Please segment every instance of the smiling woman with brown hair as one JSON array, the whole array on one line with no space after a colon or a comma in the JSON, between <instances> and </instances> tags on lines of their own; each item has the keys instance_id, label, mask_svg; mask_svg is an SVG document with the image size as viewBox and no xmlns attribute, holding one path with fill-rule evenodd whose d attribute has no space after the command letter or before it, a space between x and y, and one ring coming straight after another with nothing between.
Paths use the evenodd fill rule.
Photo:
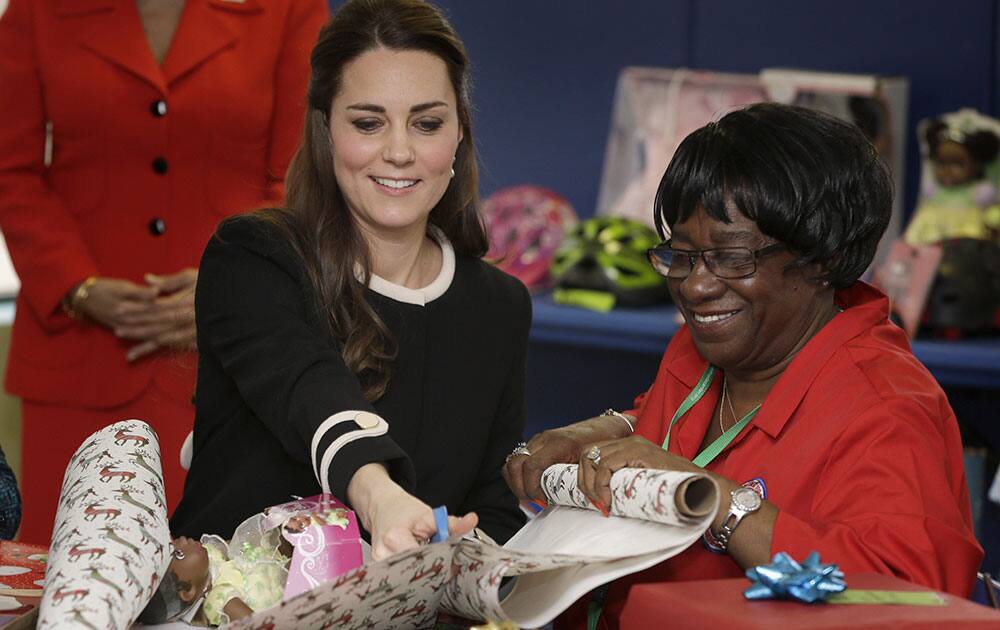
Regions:
<instances>
[{"instance_id":1,"label":"smiling woman with brown hair","mask_svg":"<svg viewBox=\"0 0 1000 630\"><path fill-rule=\"evenodd\" d=\"M198 378L193 460L183 498L170 524L175 534L219 533L227 538L240 521L270 505L326 490L349 504L371 536L375 559L420 543L437 531L430 505L447 505L453 534L467 533L477 523L491 536L503 542L523 523L523 516L499 472L506 454L520 437L524 420L523 382L531 302L522 284L480 260L488 245L478 214L476 163L468 96L468 63L463 44L437 8L419 0L352 0L341 7L322 31L313 52L305 136L288 173L287 206L224 222L203 255L196 305L200 360Z\"/></svg>"},{"instance_id":2,"label":"smiling woman with brown hair","mask_svg":"<svg viewBox=\"0 0 1000 630\"><path fill-rule=\"evenodd\" d=\"M539 473L553 462L580 462L580 486L596 503L608 506L610 476L621 467L708 471L721 488L719 511L702 544L637 576L613 584L606 600L603 621L613 626L632 582L733 577L785 550L801 560L813 549L848 573L874 570L967 596L982 554L973 534L957 424L943 391L911 353L904 332L889 321L886 297L858 279L870 263L890 217L891 180L877 153L859 130L832 117L796 107L762 104L734 112L690 135L679 147L660 184L655 221L666 242L650 251L651 262L667 277L670 291L687 324L670 341L654 383L625 415L615 412L538 435L508 459L504 473L516 495L540 498Z\"/></svg>"}]
</instances>

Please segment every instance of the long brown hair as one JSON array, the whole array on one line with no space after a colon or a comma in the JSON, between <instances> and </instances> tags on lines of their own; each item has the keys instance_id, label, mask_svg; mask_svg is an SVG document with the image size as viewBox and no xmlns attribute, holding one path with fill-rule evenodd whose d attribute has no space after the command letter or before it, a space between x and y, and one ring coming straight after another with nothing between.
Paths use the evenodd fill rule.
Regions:
<instances>
[{"instance_id":1,"label":"long brown hair","mask_svg":"<svg viewBox=\"0 0 1000 630\"><path fill-rule=\"evenodd\" d=\"M440 202L431 210L428 221L444 232L457 254L480 257L489 249L486 234L478 213L478 171L472 131L469 96L469 63L463 43L439 9L423 0L351 0L341 7L323 28L311 55L311 73L303 138L286 175L286 208L261 211L258 215L283 227L303 262L316 296L316 305L334 337L341 342L344 361L359 378L368 400L378 400L389 388L391 364L396 354L395 339L365 298L365 289L371 276L371 253L354 220L335 177L329 126L331 102L339 90L344 66L367 51L382 47L395 50L416 50L431 53L444 61L456 96L458 117L463 133L454 164L455 175Z\"/></svg>"}]
</instances>

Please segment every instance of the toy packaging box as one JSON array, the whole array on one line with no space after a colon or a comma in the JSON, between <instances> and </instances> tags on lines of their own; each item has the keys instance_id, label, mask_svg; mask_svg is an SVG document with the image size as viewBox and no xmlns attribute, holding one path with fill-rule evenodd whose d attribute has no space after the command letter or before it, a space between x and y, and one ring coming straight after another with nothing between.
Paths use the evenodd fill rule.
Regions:
<instances>
[{"instance_id":1,"label":"toy packaging box","mask_svg":"<svg viewBox=\"0 0 1000 630\"><path fill-rule=\"evenodd\" d=\"M662 176L682 140L692 132L736 109L755 103L767 101L790 104L819 110L857 125L870 139L895 175L895 200L891 222L876 258L877 262L884 260L892 242L900 232L900 219L903 215L903 181L909 84L906 78L845 74L793 69L764 69L758 74L737 74L675 68L627 67L619 73L597 203L597 214L632 218L652 226L655 195Z\"/></svg>"},{"instance_id":2,"label":"toy packaging box","mask_svg":"<svg viewBox=\"0 0 1000 630\"><path fill-rule=\"evenodd\" d=\"M264 511L266 527L282 527L282 535L294 546L283 599L288 600L363 564L360 532L354 512L330 495L317 495L268 508Z\"/></svg>"}]
</instances>

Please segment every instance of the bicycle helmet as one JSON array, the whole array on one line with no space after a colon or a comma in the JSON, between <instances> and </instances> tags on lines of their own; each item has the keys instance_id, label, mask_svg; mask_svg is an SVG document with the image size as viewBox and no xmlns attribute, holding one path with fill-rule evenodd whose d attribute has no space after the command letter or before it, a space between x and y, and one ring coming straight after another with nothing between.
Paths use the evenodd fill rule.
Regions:
<instances>
[{"instance_id":1,"label":"bicycle helmet","mask_svg":"<svg viewBox=\"0 0 1000 630\"><path fill-rule=\"evenodd\" d=\"M497 191L484 201L483 210L490 243L487 259L494 261L497 267L521 280L530 291L548 287L553 257L562 240L565 229L577 223L577 216L568 201L554 192L537 186L523 185Z\"/></svg>"},{"instance_id":2,"label":"bicycle helmet","mask_svg":"<svg viewBox=\"0 0 1000 630\"><path fill-rule=\"evenodd\" d=\"M574 304L597 310L607 310L616 305L627 306L641 306L667 301L669 297L665 279L653 269L647 258L647 250L661 242L655 232L643 224L636 221L619 217L601 216L586 220L568 232L555 256L552 272L557 284L557 291L554 297L557 302Z\"/></svg>"}]
</instances>

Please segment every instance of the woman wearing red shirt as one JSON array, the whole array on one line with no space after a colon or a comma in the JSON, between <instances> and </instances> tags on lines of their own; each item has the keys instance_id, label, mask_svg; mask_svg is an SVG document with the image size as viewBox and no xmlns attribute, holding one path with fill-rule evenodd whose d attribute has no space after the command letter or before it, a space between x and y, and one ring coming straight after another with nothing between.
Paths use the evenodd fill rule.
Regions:
<instances>
[{"instance_id":1,"label":"woman wearing red shirt","mask_svg":"<svg viewBox=\"0 0 1000 630\"><path fill-rule=\"evenodd\" d=\"M605 597L602 624L614 627L631 583L733 577L785 550L801 560L813 549L848 573L874 570L961 595L969 594L982 553L973 535L958 427L946 397L927 370L913 357L903 331L888 321L888 300L858 278L870 264L891 213L891 179L875 150L858 129L825 115L796 107L762 104L732 113L692 134L680 146L658 189L656 223L667 241L650 252L650 260L668 279L671 295L687 322L669 344L654 383L625 417L600 417L539 434L509 459L504 472L513 490L522 497L540 498L539 473L553 462L580 462L580 485L597 504L609 505L611 473L623 467L708 471L721 488L719 511L703 542L659 565L613 584Z\"/></svg>"},{"instance_id":2,"label":"woman wearing red shirt","mask_svg":"<svg viewBox=\"0 0 1000 630\"><path fill-rule=\"evenodd\" d=\"M226 216L278 202L283 196L283 177L301 132L310 49L328 12L325 0L61 0L12 0L0 23L0 223L20 281L6 377L6 389L22 399L22 488L25 507L20 540L42 543L49 539L64 470L71 455L90 433L116 420L138 417L150 423L159 435L168 505L179 501L184 477L178 453L193 424L196 353L193 299L199 258L218 222Z\"/></svg>"}]
</instances>

